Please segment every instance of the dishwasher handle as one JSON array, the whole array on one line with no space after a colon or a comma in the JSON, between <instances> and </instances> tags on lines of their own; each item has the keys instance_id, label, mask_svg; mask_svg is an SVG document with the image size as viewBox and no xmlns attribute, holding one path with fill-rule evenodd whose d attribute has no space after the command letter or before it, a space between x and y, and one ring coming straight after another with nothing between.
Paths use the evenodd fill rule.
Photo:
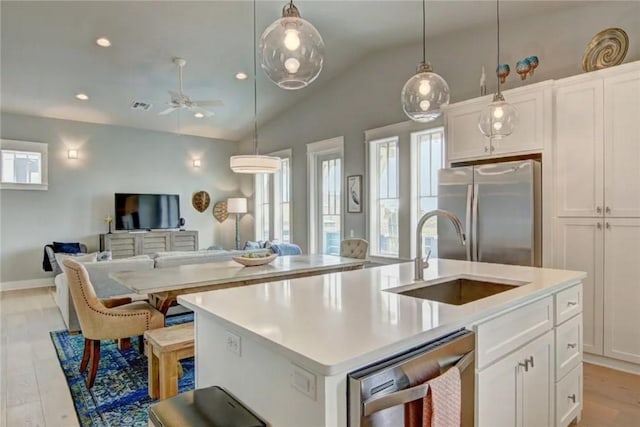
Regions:
<instances>
[{"instance_id":1,"label":"dishwasher handle","mask_svg":"<svg viewBox=\"0 0 640 427\"><path fill-rule=\"evenodd\" d=\"M372 398L364 402L362 406L363 416L368 416L388 408L399 405L411 402L425 397L430 387L426 382L409 388L398 391L388 395ZM470 351L459 358L454 366L461 372L465 370L468 366L472 364L475 359L475 351Z\"/></svg>"}]
</instances>

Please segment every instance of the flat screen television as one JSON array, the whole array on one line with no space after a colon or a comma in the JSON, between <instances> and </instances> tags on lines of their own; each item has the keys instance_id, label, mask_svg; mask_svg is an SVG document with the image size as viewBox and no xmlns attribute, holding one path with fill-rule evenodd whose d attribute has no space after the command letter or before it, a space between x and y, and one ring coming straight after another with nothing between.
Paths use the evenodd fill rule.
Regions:
<instances>
[{"instance_id":1,"label":"flat screen television","mask_svg":"<svg viewBox=\"0 0 640 427\"><path fill-rule=\"evenodd\" d=\"M180 224L180 210L179 195L171 194L135 194L115 193L115 230L140 230L163 229L179 228Z\"/></svg>"}]
</instances>

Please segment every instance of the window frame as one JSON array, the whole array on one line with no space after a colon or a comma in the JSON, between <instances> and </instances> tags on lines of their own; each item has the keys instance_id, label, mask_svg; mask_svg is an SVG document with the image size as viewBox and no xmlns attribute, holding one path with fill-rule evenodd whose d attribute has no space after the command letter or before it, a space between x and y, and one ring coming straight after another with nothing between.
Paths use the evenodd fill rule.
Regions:
<instances>
[{"instance_id":1,"label":"window frame","mask_svg":"<svg viewBox=\"0 0 640 427\"><path fill-rule=\"evenodd\" d=\"M44 143L4 139L0 139L0 159L2 158L1 153L5 151L15 151L29 153L35 153L40 154L41 182L37 184L33 183L26 183L6 182L2 180L2 163L0 160L0 189L17 190L48 190L48 144Z\"/></svg>"},{"instance_id":2,"label":"window frame","mask_svg":"<svg viewBox=\"0 0 640 427\"><path fill-rule=\"evenodd\" d=\"M257 241L265 240L264 229L263 209L266 204L267 207L267 211L269 218L267 218L267 239L270 239L271 235L271 201L270 174L263 173L255 174L254 181L254 186L255 190L254 195L254 236ZM262 191L263 187L267 189L266 199L267 201L265 204L265 195ZM263 181L266 180L266 186Z\"/></svg>"},{"instance_id":3,"label":"window frame","mask_svg":"<svg viewBox=\"0 0 640 427\"><path fill-rule=\"evenodd\" d=\"M292 149L287 149L268 154L271 156L279 157L283 163L286 161L288 165L288 184L287 188L288 196L289 224L289 236L287 241L283 237L283 218L284 207L283 194L284 187L282 183L282 168L273 175L272 186L273 201L272 229L271 239L278 240L285 243L293 243L293 239L292 214L293 210L292 205L292 192L293 188L292 171Z\"/></svg>"}]
</instances>

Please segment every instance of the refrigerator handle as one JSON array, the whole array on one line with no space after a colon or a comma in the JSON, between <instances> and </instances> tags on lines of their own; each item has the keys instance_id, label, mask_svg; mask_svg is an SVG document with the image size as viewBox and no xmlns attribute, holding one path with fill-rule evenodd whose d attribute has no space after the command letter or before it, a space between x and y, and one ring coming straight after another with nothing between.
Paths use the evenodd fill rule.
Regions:
<instances>
[{"instance_id":1,"label":"refrigerator handle","mask_svg":"<svg viewBox=\"0 0 640 427\"><path fill-rule=\"evenodd\" d=\"M473 205L471 215L472 219L472 223L471 227L472 231L472 239L471 237L472 245L472 256L471 261L479 261L479 254L478 231L478 209L479 197L478 193L479 189L479 185L474 183L473 190L474 195L473 198Z\"/></svg>"},{"instance_id":2,"label":"refrigerator handle","mask_svg":"<svg viewBox=\"0 0 640 427\"><path fill-rule=\"evenodd\" d=\"M467 187L466 213L465 233L467 237L465 242L466 260L468 261L472 261L472 247L471 222L472 215L471 214L473 194L473 187L470 183Z\"/></svg>"}]
</instances>

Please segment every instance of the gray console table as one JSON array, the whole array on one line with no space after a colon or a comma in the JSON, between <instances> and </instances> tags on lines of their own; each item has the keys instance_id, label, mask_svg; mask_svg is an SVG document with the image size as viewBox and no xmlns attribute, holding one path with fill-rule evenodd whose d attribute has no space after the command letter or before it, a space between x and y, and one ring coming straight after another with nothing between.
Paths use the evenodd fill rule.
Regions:
<instances>
[{"instance_id":1,"label":"gray console table","mask_svg":"<svg viewBox=\"0 0 640 427\"><path fill-rule=\"evenodd\" d=\"M198 231L160 231L138 232L122 232L100 235L100 251L111 250L113 259L130 257L135 255L150 254L158 252L175 251L194 251L198 249Z\"/></svg>"}]
</instances>

